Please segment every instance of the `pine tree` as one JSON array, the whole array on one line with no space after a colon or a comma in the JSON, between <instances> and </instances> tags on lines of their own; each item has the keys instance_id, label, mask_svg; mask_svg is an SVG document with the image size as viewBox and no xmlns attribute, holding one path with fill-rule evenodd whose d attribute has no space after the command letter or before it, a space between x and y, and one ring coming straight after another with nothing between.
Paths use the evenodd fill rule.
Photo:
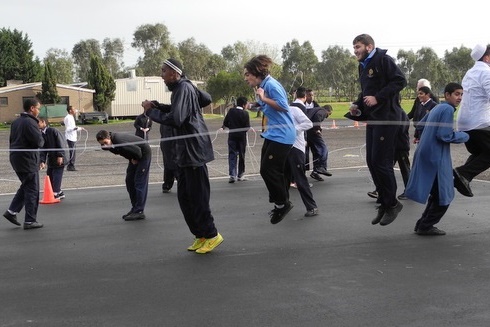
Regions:
<instances>
[{"instance_id":1,"label":"pine tree","mask_svg":"<svg viewBox=\"0 0 490 327\"><path fill-rule=\"evenodd\" d=\"M43 104L54 104L59 103L61 99L58 94L56 86L56 82L53 75L51 65L48 61L47 63L46 61L44 69L44 77L42 83L42 91L40 95L40 99Z\"/></svg>"},{"instance_id":2,"label":"pine tree","mask_svg":"<svg viewBox=\"0 0 490 327\"><path fill-rule=\"evenodd\" d=\"M99 111L105 111L111 104L115 97L115 93L116 85L114 80L107 68L103 65L101 60L99 56L92 55L90 62L90 70L88 76L88 87L95 90L94 99L94 107Z\"/></svg>"}]
</instances>

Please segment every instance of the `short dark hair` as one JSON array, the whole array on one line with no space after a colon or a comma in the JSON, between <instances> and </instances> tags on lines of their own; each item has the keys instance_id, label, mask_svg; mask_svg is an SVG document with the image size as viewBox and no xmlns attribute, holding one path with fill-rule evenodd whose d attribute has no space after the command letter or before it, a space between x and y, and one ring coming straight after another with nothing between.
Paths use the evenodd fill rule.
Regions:
<instances>
[{"instance_id":1,"label":"short dark hair","mask_svg":"<svg viewBox=\"0 0 490 327\"><path fill-rule=\"evenodd\" d=\"M24 101L23 106L24 111L27 112L29 111L31 107L36 106L41 103L40 102L37 98L29 98Z\"/></svg>"},{"instance_id":2,"label":"short dark hair","mask_svg":"<svg viewBox=\"0 0 490 327\"><path fill-rule=\"evenodd\" d=\"M368 34L361 34L357 36L356 36L353 41L353 45L359 42L360 43L364 45L373 45L373 47L375 46L375 42L373 38Z\"/></svg>"},{"instance_id":3,"label":"short dark hair","mask_svg":"<svg viewBox=\"0 0 490 327\"><path fill-rule=\"evenodd\" d=\"M237 106L239 106L243 108L247 103L248 101L246 97L241 96L237 98L236 102Z\"/></svg>"},{"instance_id":4,"label":"short dark hair","mask_svg":"<svg viewBox=\"0 0 490 327\"><path fill-rule=\"evenodd\" d=\"M70 112L71 109L72 111L73 107L71 104L70 106L68 106L66 110L68 111L66 112Z\"/></svg>"},{"instance_id":5,"label":"short dark hair","mask_svg":"<svg viewBox=\"0 0 490 327\"><path fill-rule=\"evenodd\" d=\"M419 88L418 91L420 91L426 94L430 94L432 93L430 88L426 86L423 86Z\"/></svg>"},{"instance_id":6,"label":"short dark hair","mask_svg":"<svg viewBox=\"0 0 490 327\"><path fill-rule=\"evenodd\" d=\"M306 88L300 86L300 87L297 88L295 92L296 94L296 98L302 98L306 97Z\"/></svg>"},{"instance_id":7,"label":"short dark hair","mask_svg":"<svg viewBox=\"0 0 490 327\"><path fill-rule=\"evenodd\" d=\"M96 135L96 140L98 141L103 140L109 138L110 138L110 133L106 130L100 130Z\"/></svg>"},{"instance_id":8,"label":"short dark hair","mask_svg":"<svg viewBox=\"0 0 490 327\"><path fill-rule=\"evenodd\" d=\"M457 90L460 89L462 90L463 89L462 85L461 85L457 83L452 82L450 83L449 83L445 86L444 93L448 93L451 94Z\"/></svg>"}]
</instances>

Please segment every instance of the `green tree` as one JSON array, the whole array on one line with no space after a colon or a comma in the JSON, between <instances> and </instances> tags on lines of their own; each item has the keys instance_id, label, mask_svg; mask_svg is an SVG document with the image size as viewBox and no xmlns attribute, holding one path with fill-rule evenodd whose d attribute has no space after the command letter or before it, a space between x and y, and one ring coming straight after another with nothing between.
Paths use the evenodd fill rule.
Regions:
<instances>
[{"instance_id":1,"label":"green tree","mask_svg":"<svg viewBox=\"0 0 490 327\"><path fill-rule=\"evenodd\" d=\"M103 63L107 68L113 78L121 78L125 76L125 73L123 69L124 65L123 59L124 55L124 46L122 40L119 38L109 39L111 38L105 38L102 43L103 55Z\"/></svg>"},{"instance_id":2,"label":"green tree","mask_svg":"<svg viewBox=\"0 0 490 327\"><path fill-rule=\"evenodd\" d=\"M412 78L411 78L414 68L414 64L417 59L416 55L413 50L406 51L404 50L399 50L397 54L397 63L400 68L405 75L408 83L405 96L411 98L416 96L416 90L410 87Z\"/></svg>"},{"instance_id":3,"label":"green tree","mask_svg":"<svg viewBox=\"0 0 490 327\"><path fill-rule=\"evenodd\" d=\"M301 46L295 38L290 42L289 42L282 48L283 72L281 80L287 91L291 92L298 87L302 85L313 88L315 85L315 77L318 60L309 41L304 42Z\"/></svg>"},{"instance_id":4,"label":"green tree","mask_svg":"<svg viewBox=\"0 0 490 327\"><path fill-rule=\"evenodd\" d=\"M178 44L178 49L185 69L184 69L186 76L190 79L203 81L208 79L210 77L209 73L209 69L207 67L213 52L203 44L197 44L194 38L190 38L184 41L183 41Z\"/></svg>"},{"instance_id":5,"label":"green tree","mask_svg":"<svg viewBox=\"0 0 490 327\"><path fill-rule=\"evenodd\" d=\"M74 45L72 52L72 56L75 64L77 81L82 82L88 81L88 76L90 68L91 62L91 56L95 56L102 57L100 44L98 40L92 39L83 40Z\"/></svg>"},{"instance_id":6,"label":"green tree","mask_svg":"<svg viewBox=\"0 0 490 327\"><path fill-rule=\"evenodd\" d=\"M73 83L74 69L74 65L73 60L67 51L59 49L52 48L48 50L44 59L45 67L48 62L52 69L53 78L59 83L62 84L69 84Z\"/></svg>"},{"instance_id":7,"label":"green tree","mask_svg":"<svg viewBox=\"0 0 490 327\"><path fill-rule=\"evenodd\" d=\"M45 62L44 73L44 77L42 81L42 90L41 94L38 94L38 97L43 104L54 104L59 103L61 99L57 92L56 81L53 75L51 64L49 62Z\"/></svg>"},{"instance_id":8,"label":"green tree","mask_svg":"<svg viewBox=\"0 0 490 327\"><path fill-rule=\"evenodd\" d=\"M321 61L318 65L318 81L321 89L326 90L329 92L328 96L335 96L341 102L341 97L345 97L352 99L356 97L359 91L357 85L358 73L357 69L358 65L357 61L348 50L338 46L331 46L326 50L322 51L321 56Z\"/></svg>"},{"instance_id":9,"label":"green tree","mask_svg":"<svg viewBox=\"0 0 490 327\"><path fill-rule=\"evenodd\" d=\"M27 35L25 35L16 29L12 31L3 27L0 31L0 86L5 86L8 80L20 80L26 83L41 81L41 64L38 58L34 58L34 53L32 49L32 44Z\"/></svg>"},{"instance_id":10,"label":"green tree","mask_svg":"<svg viewBox=\"0 0 490 327\"><path fill-rule=\"evenodd\" d=\"M418 80L422 78L428 79L431 82L432 90L437 96L447 83L447 70L444 69L444 63L437 55L433 49L429 47L423 47L416 52L416 60L413 66L413 71L408 81L408 86L413 88L414 85L416 85Z\"/></svg>"},{"instance_id":11,"label":"green tree","mask_svg":"<svg viewBox=\"0 0 490 327\"><path fill-rule=\"evenodd\" d=\"M207 90L211 95L215 103L220 101L224 101L226 103L230 103L233 97L244 96L252 98L253 94L252 90L244 81L241 73L234 71L233 72L221 71L216 76L210 77L207 83Z\"/></svg>"},{"instance_id":12,"label":"green tree","mask_svg":"<svg viewBox=\"0 0 490 327\"><path fill-rule=\"evenodd\" d=\"M474 64L474 62L470 55L472 50L472 49L466 47L460 46L460 48L454 47L451 52L446 49L443 59L444 63L449 73L449 77L448 82L451 81L461 83L462 80L465 74Z\"/></svg>"},{"instance_id":13,"label":"green tree","mask_svg":"<svg viewBox=\"0 0 490 327\"><path fill-rule=\"evenodd\" d=\"M90 62L90 69L88 73L88 87L95 90L94 99L94 106L97 111L105 111L111 104L115 97L116 85L114 79L111 75L106 67L102 63L101 58L92 54Z\"/></svg>"},{"instance_id":14,"label":"green tree","mask_svg":"<svg viewBox=\"0 0 490 327\"><path fill-rule=\"evenodd\" d=\"M138 58L137 66L143 74L143 76L159 76L160 74L162 64L166 59L171 58L180 59L177 47L170 41L170 34L166 26L159 23L154 25L148 24L139 26L133 35L133 41L131 45L138 50L143 52L143 57Z\"/></svg>"}]
</instances>

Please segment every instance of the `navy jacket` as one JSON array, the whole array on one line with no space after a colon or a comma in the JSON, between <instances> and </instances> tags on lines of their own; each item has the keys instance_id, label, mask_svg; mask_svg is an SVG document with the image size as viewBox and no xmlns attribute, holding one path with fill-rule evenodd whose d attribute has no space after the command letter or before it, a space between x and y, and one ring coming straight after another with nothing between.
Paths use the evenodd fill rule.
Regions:
<instances>
[{"instance_id":1,"label":"navy jacket","mask_svg":"<svg viewBox=\"0 0 490 327\"><path fill-rule=\"evenodd\" d=\"M9 140L10 154L10 162L15 172L30 172L30 173L39 171L40 161L40 155L38 149L43 147L44 141L38 123L38 119L30 114L25 112L22 112L19 117L12 122ZM17 151L23 149L28 151Z\"/></svg>"},{"instance_id":2,"label":"navy jacket","mask_svg":"<svg viewBox=\"0 0 490 327\"><path fill-rule=\"evenodd\" d=\"M151 108L147 111L147 115L155 122L170 126L172 138L169 142L169 146L171 150L171 159L178 167L197 167L202 166L214 159L214 154L211 139L203 117L199 98L201 98L195 87L186 78L182 78L172 85L167 86L172 91L171 100L171 104L169 105L155 103L157 107ZM201 96L208 96L210 101L210 96L202 91Z\"/></svg>"},{"instance_id":3,"label":"navy jacket","mask_svg":"<svg viewBox=\"0 0 490 327\"><path fill-rule=\"evenodd\" d=\"M393 58L386 54L387 50L376 48L376 52L364 68L361 63L359 66L359 75L361 87L361 91L355 103L361 111L361 116L357 117L345 116L349 118L360 121L401 121L400 93L407 84L404 74L396 64ZM378 103L375 107L368 107L364 105L363 96L375 96Z\"/></svg>"},{"instance_id":4,"label":"navy jacket","mask_svg":"<svg viewBox=\"0 0 490 327\"><path fill-rule=\"evenodd\" d=\"M235 108L231 108L227 113L224 119L222 127L227 127L230 131L228 137L234 139L246 139L246 134L250 126L250 120L248 112L242 109Z\"/></svg>"},{"instance_id":5,"label":"navy jacket","mask_svg":"<svg viewBox=\"0 0 490 327\"><path fill-rule=\"evenodd\" d=\"M47 150L41 152L41 162L47 163L48 167L64 167L66 161L67 155L65 151L67 144L66 140L63 134L58 130L52 127L47 127L42 135L44 139L44 144L43 148ZM64 157L63 162L61 166L57 165L57 157Z\"/></svg>"}]
</instances>

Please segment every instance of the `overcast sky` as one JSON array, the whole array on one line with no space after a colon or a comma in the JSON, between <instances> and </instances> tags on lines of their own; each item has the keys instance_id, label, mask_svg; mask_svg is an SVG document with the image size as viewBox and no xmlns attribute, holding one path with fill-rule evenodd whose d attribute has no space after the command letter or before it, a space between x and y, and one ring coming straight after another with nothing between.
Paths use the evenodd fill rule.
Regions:
<instances>
[{"instance_id":1,"label":"overcast sky","mask_svg":"<svg viewBox=\"0 0 490 327\"><path fill-rule=\"evenodd\" d=\"M219 54L222 48L238 41L255 41L269 44L279 50L288 42L297 39L300 44L308 40L318 55L330 46L338 45L352 51L352 40L357 34L368 33L373 37L378 47L388 49L388 53L395 58L399 49L416 51L425 46L432 47L441 58L445 51L462 45L471 48L478 43L485 44L490 43L488 19L490 3L474 0L442 2L438 1L362 1L358 0L342 1L294 1L288 0L276 1L190 0L169 1L131 0L87 0L83 1L39 0L17 0L13 1L3 1L0 5L1 18L0 27L19 30L27 34L33 45L35 55L42 59L50 48L63 49L70 53L74 45L80 41L93 38L102 42L104 38L121 38L126 46L124 62L126 66L134 65L141 54L131 48L132 35L139 25L162 23L168 27L172 41L177 43L192 37L199 43L206 45L213 53Z\"/></svg>"}]
</instances>

